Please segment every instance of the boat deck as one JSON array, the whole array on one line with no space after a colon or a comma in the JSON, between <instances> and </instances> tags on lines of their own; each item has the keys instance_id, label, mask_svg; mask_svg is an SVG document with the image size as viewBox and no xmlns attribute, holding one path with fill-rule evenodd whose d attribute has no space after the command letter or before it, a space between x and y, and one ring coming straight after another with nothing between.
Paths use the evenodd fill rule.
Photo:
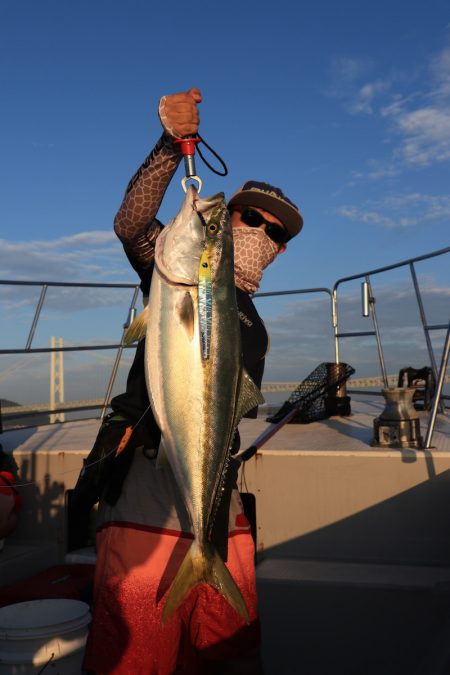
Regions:
<instances>
[{"instance_id":1,"label":"boat deck","mask_svg":"<svg viewBox=\"0 0 450 675\"><path fill-rule=\"evenodd\" d=\"M335 417L308 424L287 424L262 447L259 453L278 452L359 452L392 453L398 456L398 449L373 448L371 444L373 437L373 421L384 408L382 398L369 399L365 396L360 399L353 399L351 404L352 412L349 417ZM94 419L6 431L2 434L1 439L5 452L35 452L39 451L80 452L89 452L99 427L99 421ZM241 446L248 446L264 431L272 425L265 421L264 411L262 407L257 419L242 419L239 427L242 441ZM450 452L450 416L438 414L432 442L431 452ZM425 436L429 416L428 412L418 412L421 419L421 434Z\"/></svg>"},{"instance_id":2,"label":"boat deck","mask_svg":"<svg viewBox=\"0 0 450 675\"><path fill-rule=\"evenodd\" d=\"M351 406L352 414L347 417L332 417L328 419L308 424L287 424L261 448L261 453L278 452L307 452L344 453L372 452L378 455L382 452L398 456L400 450L370 446L373 439L373 421L380 414L384 407L384 400L380 398L361 396L360 400L352 398ZM450 452L450 420L449 416L438 414L435 429L432 439L431 453ZM264 431L271 426L261 414L256 420L242 419L240 426L242 445L247 447ZM422 438L425 438L429 416L429 412L419 412ZM407 448L400 451L408 453L425 452Z\"/></svg>"},{"instance_id":3,"label":"boat deck","mask_svg":"<svg viewBox=\"0 0 450 675\"><path fill-rule=\"evenodd\" d=\"M450 518L450 423L448 417L439 414L430 450L380 448L372 446L373 421L383 408L382 398L359 400L352 396L352 414L303 425L285 425L241 470L239 481L241 492L254 495L257 549L257 580L263 631L263 654L266 675L290 674L321 675L431 675L450 672L438 669L440 662L446 663L450 634L450 538L448 533ZM25 506L17 529L6 541L0 557L1 584L9 584L66 560L65 500L97 435L99 421L88 420L5 432L1 438L3 449L12 455L19 469ZM261 417L240 423L241 448L247 448L270 425ZM426 431L429 413L420 413L422 436Z\"/></svg>"}]
</instances>

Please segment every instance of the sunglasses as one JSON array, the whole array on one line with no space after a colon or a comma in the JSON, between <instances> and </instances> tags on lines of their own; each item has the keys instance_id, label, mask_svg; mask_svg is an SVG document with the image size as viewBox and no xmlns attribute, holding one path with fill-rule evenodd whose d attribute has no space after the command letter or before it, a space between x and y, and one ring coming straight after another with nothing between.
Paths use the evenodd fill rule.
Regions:
<instances>
[{"instance_id":1,"label":"sunglasses","mask_svg":"<svg viewBox=\"0 0 450 675\"><path fill-rule=\"evenodd\" d=\"M283 244L287 242L289 238L289 234L284 228L277 224L267 220L263 217L261 213L250 207L245 207L240 214L241 221L246 225L253 228L259 228L265 225L265 233L272 241L278 244Z\"/></svg>"}]
</instances>

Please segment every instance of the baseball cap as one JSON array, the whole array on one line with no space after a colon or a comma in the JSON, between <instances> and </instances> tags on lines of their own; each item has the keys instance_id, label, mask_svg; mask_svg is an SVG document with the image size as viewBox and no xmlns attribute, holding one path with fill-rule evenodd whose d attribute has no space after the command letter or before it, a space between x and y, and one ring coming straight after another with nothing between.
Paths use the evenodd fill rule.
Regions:
<instances>
[{"instance_id":1,"label":"baseball cap","mask_svg":"<svg viewBox=\"0 0 450 675\"><path fill-rule=\"evenodd\" d=\"M303 226L303 218L297 206L285 196L281 189L264 182L252 181L246 181L235 193L228 202L228 209L234 205L255 206L271 213L277 217L283 224L287 230L291 238L297 235L301 230Z\"/></svg>"}]
</instances>

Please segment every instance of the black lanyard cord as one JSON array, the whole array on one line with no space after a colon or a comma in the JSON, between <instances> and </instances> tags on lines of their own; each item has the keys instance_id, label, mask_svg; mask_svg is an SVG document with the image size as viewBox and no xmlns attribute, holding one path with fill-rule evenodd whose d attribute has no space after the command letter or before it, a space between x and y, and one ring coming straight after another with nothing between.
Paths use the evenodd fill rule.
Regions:
<instances>
[{"instance_id":1,"label":"black lanyard cord","mask_svg":"<svg viewBox=\"0 0 450 675\"><path fill-rule=\"evenodd\" d=\"M228 169L223 159L219 155L199 134L198 137L200 140L215 158L219 161L223 168L223 173L214 168L205 158L200 149L199 145L197 146L197 150L200 157L204 163L211 171L220 176L224 176L228 175Z\"/></svg>"}]
</instances>

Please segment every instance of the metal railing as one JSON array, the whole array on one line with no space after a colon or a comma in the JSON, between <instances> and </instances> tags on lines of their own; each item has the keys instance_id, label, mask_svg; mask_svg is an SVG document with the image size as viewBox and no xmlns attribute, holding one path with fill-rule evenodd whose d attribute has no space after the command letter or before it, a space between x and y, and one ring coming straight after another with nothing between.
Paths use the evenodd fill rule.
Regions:
<instances>
[{"instance_id":1,"label":"metal railing","mask_svg":"<svg viewBox=\"0 0 450 675\"><path fill-rule=\"evenodd\" d=\"M103 419L109 404L109 400L123 351L126 346L123 341L126 330L134 318L136 311L135 306L140 287L138 284L112 283L52 282L36 281L20 281L0 280L0 286L37 287L41 288L25 347L21 348L14 348L0 349L0 355L47 353L76 352L117 349L117 351L104 399L102 404L95 403L86 405L66 405L60 409L66 412L72 412L89 410L101 408L101 418ZM32 345L36 330L45 302L47 291L49 287L60 288L118 289L132 289L132 297L128 311L128 316L123 326L123 330L120 342L105 344L80 345L34 348ZM41 406L38 410L11 414L3 413L4 417L12 420L34 415L58 412L59 410L52 407Z\"/></svg>"},{"instance_id":2,"label":"metal railing","mask_svg":"<svg viewBox=\"0 0 450 675\"><path fill-rule=\"evenodd\" d=\"M367 336L375 336L381 372L385 388L389 387L384 357L381 336L375 306L375 298L372 291L371 278L376 275L404 267L409 267L430 362L436 383L436 389L433 400L431 413L426 435L425 448L430 448L438 407L443 414L445 412L444 399L450 399L442 393L448 361L449 339L449 324L445 323L432 325L427 322L424 306L415 268L418 263L450 253L450 246L437 251L363 273L342 278L337 280L333 288L332 298L333 304L333 315L332 319L335 337L335 361L339 364L340 358L339 340L343 338ZM371 316L373 325L373 331L340 332L338 317L338 289L343 283L358 280L363 278L363 316ZM430 337L430 331L447 330L447 335L444 345L440 370L438 371L435 357Z\"/></svg>"},{"instance_id":3,"label":"metal railing","mask_svg":"<svg viewBox=\"0 0 450 675\"><path fill-rule=\"evenodd\" d=\"M426 435L424 446L427 449L431 447L431 444L438 408L441 401L442 391L445 375L447 369L450 349L450 323L449 321L442 357L437 386L432 406L430 418Z\"/></svg>"},{"instance_id":4,"label":"metal railing","mask_svg":"<svg viewBox=\"0 0 450 675\"><path fill-rule=\"evenodd\" d=\"M133 289L133 296L129 310L129 318L135 308L135 304L139 291L139 285L135 284L113 283L52 282L36 281L20 281L0 280L0 286L13 286L42 287L26 343L25 348L9 349L0 349L0 355L7 354L18 354L45 353L65 351L79 351L100 350L118 348L122 345L122 340L120 344L86 345L80 345L67 347L47 348L32 348L32 343L42 310L46 296L49 287L66 288L74 288Z\"/></svg>"},{"instance_id":5,"label":"metal railing","mask_svg":"<svg viewBox=\"0 0 450 675\"><path fill-rule=\"evenodd\" d=\"M337 364L340 360L339 340L343 338L369 336L375 336L381 372L386 388L388 385L384 357L379 326L375 308L375 299L372 291L371 280L373 276L404 267L409 267L415 293L429 357L434 376L438 378L436 361L430 338L430 331L447 329L447 323L432 325L427 322L421 293L415 269L415 264L427 260L450 253L450 246L426 255L416 257L394 264L375 269L364 273L341 278L337 280L333 288L332 296L333 308L333 315L332 319L335 337L335 357ZM367 290L367 303L362 303L367 305L367 313L372 319L374 331L339 332L338 311L338 289L343 283L363 279Z\"/></svg>"},{"instance_id":6,"label":"metal railing","mask_svg":"<svg viewBox=\"0 0 450 675\"><path fill-rule=\"evenodd\" d=\"M100 417L102 421L108 410L111 396L124 348L128 348L123 341L126 330L133 320L136 314L136 303L140 287L135 284L91 283L28 281L20 281L0 280L0 286L32 286L41 288L25 347L0 349L0 355L44 353L61 352L76 352L117 349L116 355L107 386L105 394L101 402L97 400L91 400L83 402L77 401L62 404L57 407L32 405L33 406L22 406L20 411L15 408L10 412L3 411L4 420L12 421L43 414L59 412L81 412L89 410L100 410ZM128 312L128 316L123 326L123 332L119 343L69 346L57 347L32 347L33 340L46 298L48 287L66 288L134 289ZM332 315L332 293L331 289L321 287L277 292L255 294L255 297L270 297L282 295L297 295L323 293L327 294L330 300L330 319Z\"/></svg>"},{"instance_id":7,"label":"metal railing","mask_svg":"<svg viewBox=\"0 0 450 675\"><path fill-rule=\"evenodd\" d=\"M133 284L57 282L0 280L0 286L32 286L41 288L29 333L24 348L0 349L0 355L9 354L23 354L68 351L77 352L93 350L117 350L115 359L102 404L92 402L87 406L75 405L71 407L67 403L64 407L65 412L89 409L101 409L101 420L106 413L122 355L125 346L123 340L126 329L134 318L136 311L135 306L139 291L139 285ZM436 393L433 405L444 411L443 400L450 397L441 395L448 361L448 346L449 338L448 333L439 373L430 338L430 331L448 329L447 323L435 325L428 324L415 268L416 263L450 253L450 247L437 251L363 273L338 279L332 290L322 287L273 292L257 293L256 298L325 293L330 299L330 315L334 338L336 364L340 361L340 340L344 338L370 336L375 338L384 387L389 387L384 358L381 336L375 308L375 299L373 295L371 281L373 276L404 267L409 267L431 365L437 382ZM128 310L128 316L123 326L123 332L119 343L68 346L52 348L33 348L32 343L49 287L65 288L132 289L132 297ZM344 283L362 279L364 284L365 314L372 317L373 331L340 332L338 310L339 299L338 290ZM434 427L436 412L430 416L430 423L427 436L430 443ZM27 413L23 412L8 416L12 419L25 417ZM56 412L53 408L48 410L41 408L39 413ZM28 415L36 415L35 411L29 411Z\"/></svg>"}]
</instances>

